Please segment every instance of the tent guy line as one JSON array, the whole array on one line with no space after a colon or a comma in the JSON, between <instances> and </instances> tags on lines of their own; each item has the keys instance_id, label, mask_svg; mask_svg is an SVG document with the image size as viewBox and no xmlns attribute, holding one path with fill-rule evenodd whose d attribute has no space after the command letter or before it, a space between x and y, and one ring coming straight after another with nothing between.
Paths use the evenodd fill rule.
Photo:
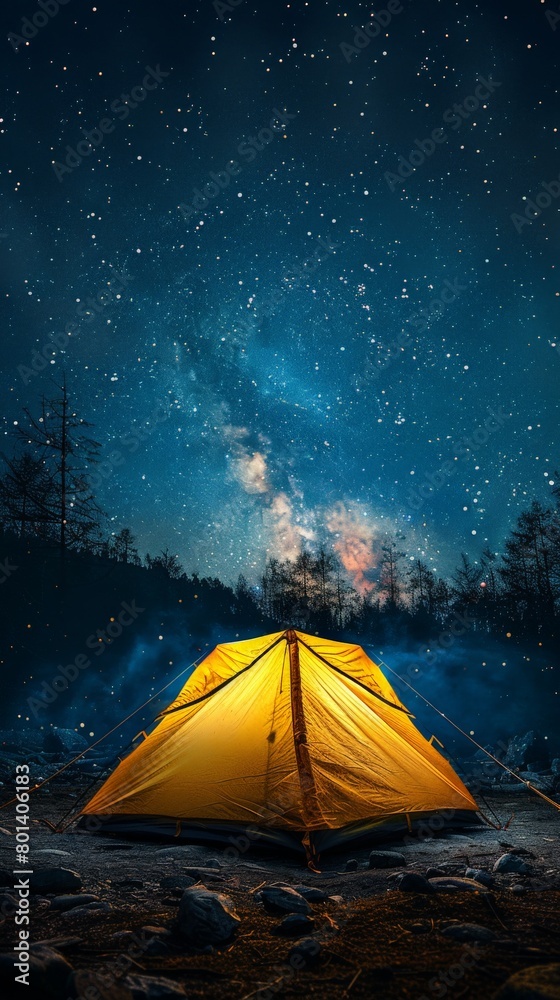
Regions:
<instances>
[{"instance_id":1,"label":"tent guy line","mask_svg":"<svg viewBox=\"0 0 560 1000\"><path fill-rule=\"evenodd\" d=\"M71 760L64 765L54 773L36 785L29 789L29 793L37 791L53 779L58 776L115 732L135 715L158 697L182 676L186 672L197 665L207 654L204 653L185 668L158 691L111 729ZM17 801L16 796L4 803L0 804L0 811Z\"/></svg>"},{"instance_id":2,"label":"tent guy line","mask_svg":"<svg viewBox=\"0 0 560 1000\"><path fill-rule=\"evenodd\" d=\"M400 681L404 684L429 707L433 710L475 746L486 754L493 762L497 764L522 784L545 800L557 810L560 811L560 805L551 798L531 784L531 782L523 778L487 750L472 737L440 710L406 680L389 666L385 661L379 659L377 662L384 667ZM368 645L365 647L373 651L373 647Z\"/></svg>"}]
</instances>

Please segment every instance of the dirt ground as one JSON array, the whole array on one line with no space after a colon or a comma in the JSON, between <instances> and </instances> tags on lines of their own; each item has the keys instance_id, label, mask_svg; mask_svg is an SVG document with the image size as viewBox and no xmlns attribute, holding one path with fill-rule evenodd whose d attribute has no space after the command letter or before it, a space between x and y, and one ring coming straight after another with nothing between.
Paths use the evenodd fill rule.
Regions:
<instances>
[{"instance_id":1,"label":"dirt ground","mask_svg":"<svg viewBox=\"0 0 560 1000\"><path fill-rule=\"evenodd\" d=\"M455 1000L490 998L513 972L530 966L560 962L560 815L544 802L526 795L496 799L491 803L503 821L515 816L505 832L484 827L411 841L374 844L375 848L400 851L407 860L406 871L424 874L431 866L462 877L467 866L492 870L493 863L510 847L531 853L522 856L533 867L533 875L498 875L491 892L402 892L395 888L396 870L368 870L369 848L324 856L320 875L312 872L291 856L243 854L233 861L217 848L132 841L73 833L55 834L36 817L58 820L68 807L68 799L39 793L32 809L32 861L34 870L58 865L80 874L83 891L109 903L111 911L77 917L52 911L49 897L34 897L31 913L32 940L51 943L76 969L98 970L118 982L123 973L164 977L183 986L188 997L236 1000L286 998L424 1000L451 994ZM124 972L115 971L127 949L115 934L149 926L172 927L180 896L160 885L163 878L210 865L220 873L200 873L203 884L229 895L241 920L235 939L221 950L196 954L185 949L161 955L146 953L124 962ZM333 898L313 904L314 938L321 942L321 952L314 968L295 969L286 961L295 941L272 933L280 918L267 915L256 896L263 883L316 886ZM484 944L453 940L441 932L454 921L478 924L494 932L494 939ZM14 822L7 809L0 816L0 869L14 869ZM16 939L13 915L6 915L0 928L0 951L10 953ZM344 872L350 857L359 861L358 871Z\"/></svg>"}]
</instances>

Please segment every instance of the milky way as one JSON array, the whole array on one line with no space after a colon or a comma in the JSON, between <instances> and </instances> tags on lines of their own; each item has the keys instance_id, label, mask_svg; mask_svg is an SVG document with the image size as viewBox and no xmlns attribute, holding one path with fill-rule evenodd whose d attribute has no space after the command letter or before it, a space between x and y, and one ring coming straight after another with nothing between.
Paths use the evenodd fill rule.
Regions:
<instances>
[{"instance_id":1,"label":"milky way","mask_svg":"<svg viewBox=\"0 0 560 1000\"><path fill-rule=\"evenodd\" d=\"M292 556L302 544L334 544L357 585L365 587L385 532L399 532L408 556L423 554L433 567L447 573L463 550L476 559L485 545L498 552L516 516L534 498L548 503L558 464L558 213L560 206L557 73L560 35L557 5L391 0L376 12L361 2L309 4L134 2L58 3L27 0L5 14L0 209L4 451L24 405L36 408L42 394L53 395L64 370L78 411L94 424L103 463L90 473L111 532L130 525L143 552L170 546L188 570L233 580L241 570L255 580L266 555Z\"/></svg>"}]
</instances>

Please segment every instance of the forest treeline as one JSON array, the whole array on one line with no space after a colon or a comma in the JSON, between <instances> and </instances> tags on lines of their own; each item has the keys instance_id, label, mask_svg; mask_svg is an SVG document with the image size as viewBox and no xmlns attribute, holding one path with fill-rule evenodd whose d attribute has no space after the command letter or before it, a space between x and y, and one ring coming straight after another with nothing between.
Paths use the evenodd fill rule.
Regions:
<instances>
[{"instance_id":1,"label":"forest treeline","mask_svg":"<svg viewBox=\"0 0 560 1000\"><path fill-rule=\"evenodd\" d=\"M4 454L0 480L0 521L6 557L9 552L27 566L27 584L15 587L22 600L36 603L32 614L65 606L76 597L69 593L79 579L87 579L99 587L105 578L109 594L125 586L144 594L153 609L192 610L195 600L198 626L224 625L244 629L289 625L331 636L347 634L366 635L377 642L427 638L459 614L467 614L471 629L519 639L526 635L548 641L557 635L560 613L560 488L554 487L554 505L546 507L536 500L519 516L500 554L484 549L476 561L463 554L448 580L436 574L424 560L407 555L405 538L386 536L371 589L362 594L353 588L336 554L324 548L312 551L304 547L294 561L269 558L259 583L253 586L241 575L234 587L214 579L185 574L177 556L167 551L141 557L134 534L127 527L106 534L106 518L91 488L99 447L88 424L77 414L64 382L55 399L43 400L38 414L27 410L16 428L12 455ZM6 563L4 581L16 573Z\"/></svg>"}]
</instances>

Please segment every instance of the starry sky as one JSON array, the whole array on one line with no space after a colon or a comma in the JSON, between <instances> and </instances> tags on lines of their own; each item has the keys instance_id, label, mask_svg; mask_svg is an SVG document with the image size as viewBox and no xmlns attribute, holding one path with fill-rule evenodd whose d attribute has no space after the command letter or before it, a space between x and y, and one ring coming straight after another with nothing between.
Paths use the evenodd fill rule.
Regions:
<instances>
[{"instance_id":1,"label":"starry sky","mask_svg":"<svg viewBox=\"0 0 560 1000\"><path fill-rule=\"evenodd\" d=\"M94 424L102 464L90 474L110 532L129 525L143 554L169 546L188 570L234 580L240 571L255 581L267 555L293 557L302 543L334 545L356 587L370 587L386 533L400 533L408 557L422 556L441 573L449 573L463 550L476 559L485 545L498 552L516 517L535 498L548 503L560 459L557 443L560 348L557 344L560 183L558 80L560 21L555 3L394 0L376 10L359 0L291 3L68 0L65 4L20 0L3 12L5 89L0 109L0 228L3 450L11 452L13 424L65 375L78 412Z\"/></svg>"}]
</instances>

